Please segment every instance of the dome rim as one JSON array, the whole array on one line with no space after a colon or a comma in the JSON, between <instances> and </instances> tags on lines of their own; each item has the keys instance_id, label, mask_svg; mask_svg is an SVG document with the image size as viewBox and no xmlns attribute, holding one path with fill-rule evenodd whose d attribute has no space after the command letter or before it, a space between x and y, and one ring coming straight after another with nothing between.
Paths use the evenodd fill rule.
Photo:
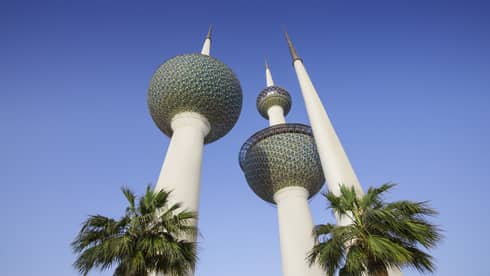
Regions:
<instances>
[{"instance_id":1,"label":"dome rim","mask_svg":"<svg viewBox=\"0 0 490 276\"><path fill-rule=\"evenodd\" d=\"M269 137L277 134L286 133L297 133L309 135L313 137L313 135L311 127L307 125L299 123L282 123L284 124L279 124L268 127L258 131L248 138L245 143L241 146L239 154L239 161L240 167L243 172L243 164L245 161L248 150L256 144L261 141Z\"/></svg>"}]
</instances>

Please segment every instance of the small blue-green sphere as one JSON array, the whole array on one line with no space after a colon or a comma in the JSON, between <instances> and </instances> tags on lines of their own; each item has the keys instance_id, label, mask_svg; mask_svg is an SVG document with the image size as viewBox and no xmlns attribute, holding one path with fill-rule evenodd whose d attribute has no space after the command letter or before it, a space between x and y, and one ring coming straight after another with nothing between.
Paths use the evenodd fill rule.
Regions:
<instances>
[{"instance_id":1,"label":"small blue-green sphere","mask_svg":"<svg viewBox=\"0 0 490 276\"><path fill-rule=\"evenodd\" d=\"M276 105L281 106L284 112L285 117L289 112L292 104L291 97L288 91L281 87L277 86L269 86L262 90L259 94L256 101L256 105L257 109L262 116L266 119L268 119L268 115L267 111L271 106Z\"/></svg>"},{"instance_id":2,"label":"small blue-green sphere","mask_svg":"<svg viewBox=\"0 0 490 276\"><path fill-rule=\"evenodd\" d=\"M174 57L162 64L153 75L148 92L148 103L151 115L154 121L164 134L170 137L172 135L171 120L177 114L183 112L195 112L201 114L209 121L211 128L210 132L205 138L205 143L210 143L224 136L232 129L239 117L242 105L242 90L239 80L228 66L215 58L206 55L196 54L186 54Z\"/></svg>"},{"instance_id":3,"label":"small blue-green sphere","mask_svg":"<svg viewBox=\"0 0 490 276\"><path fill-rule=\"evenodd\" d=\"M321 188L325 180L322 169L320 160L310 127L302 124L288 124L290 123L271 126L256 133L247 140L241 148L239 157L240 165L251 188L259 197L268 202L274 203L273 195L282 188L294 186L305 188L309 193L310 198L316 194Z\"/></svg>"}]
</instances>

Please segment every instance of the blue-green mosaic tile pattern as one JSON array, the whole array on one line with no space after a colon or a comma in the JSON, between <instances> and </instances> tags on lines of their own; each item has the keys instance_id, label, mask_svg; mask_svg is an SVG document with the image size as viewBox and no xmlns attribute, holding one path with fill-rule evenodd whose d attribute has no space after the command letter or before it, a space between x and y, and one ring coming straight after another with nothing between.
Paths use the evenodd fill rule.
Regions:
<instances>
[{"instance_id":1,"label":"blue-green mosaic tile pattern","mask_svg":"<svg viewBox=\"0 0 490 276\"><path fill-rule=\"evenodd\" d=\"M171 121L174 115L183 112L196 112L207 118L211 126L211 131L205 138L205 143L210 143L224 136L232 129L239 117L242 105L242 91L239 80L228 66L215 58L199 54L186 54L171 58L160 66L155 73L150 83L148 94L148 104L152 118L162 132L169 136L172 136Z\"/></svg>"},{"instance_id":2,"label":"blue-green mosaic tile pattern","mask_svg":"<svg viewBox=\"0 0 490 276\"><path fill-rule=\"evenodd\" d=\"M324 182L324 177L320 161L310 127L302 124L280 124L261 130L248 139L241 148L239 157L240 165L251 188L257 195L267 202L274 203L273 198L274 193L285 187L294 186L298 186L303 187L309 191L310 198L316 194L321 188Z\"/></svg>"},{"instance_id":3,"label":"blue-green mosaic tile pattern","mask_svg":"<svg viewBox=\"0 0 490 276\"><path fill-rule=\"evenodd\" d=\"M277 86L269 86L260 92L257 98L256 103L257 109L264 118L268 119L267 111L270 107L274 105L278 105L282 107L284 112L284 117L288 114L291 108L292 103L290 95L288 91L281 87Z\"/></svg>"}]
</instances>

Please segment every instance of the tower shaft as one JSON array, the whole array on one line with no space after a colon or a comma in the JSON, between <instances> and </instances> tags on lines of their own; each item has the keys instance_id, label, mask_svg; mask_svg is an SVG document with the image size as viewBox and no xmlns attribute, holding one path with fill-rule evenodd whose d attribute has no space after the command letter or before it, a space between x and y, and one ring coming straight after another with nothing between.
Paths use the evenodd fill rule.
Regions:
<instances>
[{"instance_id":1,"label":"tower shaft","mask_svg":"<svg viewBox=\"0 0 490 276\"><path fill-rule=\"evenodd\" d=\"M340 185L344 185L355 188L358 194L363 194L362 188L346 154L334 129L326 111L306 70L301 59L296 59L293 64L296 72L308 115L319 154L329 190L338 195L340 194Z\"/></svg>"},{"instance_id":2,"label":"tower shaft","mask_svg":"<svg viewBox=\"0 0 490 276\"><path fill-rule=\"evenodd\" d=\"M155 189L157 191L164 189L171 192L170 204L181 203L182 208L191 211L198 212L199 205L200 180L203 154L204 138L210 131L210 125L206 118L199 114L194 112L183 112L174 116L171 123L173 132L167 152Z\"/></svg>"},{"instance_id":3,"label":"tower shaft","mask_svg":"<svg viewBox=\"0 0 490 276\"><path fill-rule=\"evenodd\" d=\"M310 266L307 260L308 253L312 250L315 242L313 235L313 221L308 203L308 192L305 188L297 186L292 186L281 189L274 194L274 200L277 205L282 265L283 276L296 276L300 275L309 276L320 276L326 274L318 265L314 264Z\"/></svg>"},{"instance_id":4,"label":"tower shaft","mask_svg":"<svg viewBox=\"0 0 490 276\"><path fill-rule=\"evenodd\" d=\"M348 187L353 187L356 191L357 195L363 195L364 193L359 181L354 171L325 109L304 65L302 60L297 53L287 33L286 37L293 62L293 66L295 70L302 94L305 103L308 116L319 155L329 191L338 196L340 195L340 186L344 185ZM346 217L340 218L336 215L337 225L347 225L353 223ZM387 273L391 276L401 276L402 274L400 270L396 268L389 268Z\"/></svg>"},{"instance_id":5,"label":"tower shaft","mask_svg":"<svg viewBox=\"0 0 490 276\"><path fill-rule=\"evenodd\" d=\"M171 195L169 199L169 207L177 203L181 204L181 209L191 211L198 213L199 208L200 190L200 182L204 141L204 137L210 132L210 125L206 118L198 113L192 112L184 112L175 115L171 122L173 132L159 177L154 191L159 191L163 189L167 191L171 191ZM166 276L163 273L154 271L149 274L151 276ZM181 237L189 241L195 242L197 238L195 235L191 237ZM186 276L193 276L194 272L189 272ZM195 227L198 222L194 219L193 223Z\"/></svg>"},{"instance_id":6,"label":"tower shaft","mask_svg":"<svg viewBox=\"0 0 490 276\"><path fill-rule=\"evenodd\" d=\"M340 186L354 187L358 195L362 195L364 193L357 177L335 131L327 113L315 88L305 68L302 60L297 53L287 33L286 38L293 62L293 66L295 70L305 104L308 116L319 155L329 191L333 192L336 196L340 195ZM347 218L339 218L337 215L337 224L344 225L351 224Z\"/></svg>"},{"instance_id":7,"label":"tower shaft","mask_svg":"<svg viewBox=\"0 0 490 276\"><path fill-rule=\"evenodd\" d=\"M271 126L279 124L283 124L286 123L284 115L284 111L282 107L278 105L272 105L267 111L267 112L269 119L269 125Z\"/></svg>"},{"instance_id":8,"label":"tower shaft","mask_svg":"<svg viewBox=\"0 0 490 276\"><path fill-rule=\"evenodd\" d=\"M357 195L363 195L364 193L359 181L342 146L325 109L307 72L301 59L296 59L293 63L301 89L302 94L305 102L307 112L310 122L324 173L329 191L333 192L336 196L340 195L340 185L345 185L348 187L353 187L356 191ZM403 276L402 272L396 268L388 268L388 276ZM347 225L352 222L346 217L340 218L336 215L337 225Z\"/></svg>"}]
</instances>

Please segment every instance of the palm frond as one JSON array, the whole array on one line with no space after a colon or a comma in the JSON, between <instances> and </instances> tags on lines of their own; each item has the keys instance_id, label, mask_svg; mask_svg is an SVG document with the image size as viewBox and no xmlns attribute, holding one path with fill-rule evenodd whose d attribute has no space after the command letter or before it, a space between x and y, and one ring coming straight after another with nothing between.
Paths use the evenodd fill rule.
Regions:
<instances>
[{"instance_id":1,"label":"palm frond","mask_svg":"<svg viewBox=\"0 0 490 276\"><path fill-rule=\"evenodd\" d=\"M386 204L382 196L396 185L392 183L388 183L376 188L369 188L366 194L362 196L356 194L355 189L340 185L340 194L336 195L331 192L324 194L329 203L329 207L337 217L347 216L352 223L348 225L341 225L323 224L315 226L313 233L318 242L310 252L308 256L310 264L317 263L325 269L328 275L333 275L337 271L341 276L348 275L388 275L387 268L413 267L422 272L434 272L433 258L419 248L433 248L441 239L441 229L437 226L428 222L426 216L435 216L438 212L431 208L427 202L398 201Z\"/></svg>"},{"instance_id":2,"label":"palm frond","mask_svg":"<svg viewBox=\"0 0 490 276\"><path fill-rule=\"evenodd\" d=\"M134 193L128 188L126 187L121 188L121 189L128 202L129 205L127 209L127 212L134 213L135 211L135 201L136 197Z\"/></svg>"},{"instance_id":3,"label":"palm frond","mask_svg":"<svg viewBox=\"0 0 490 276\"><path fill-rule=\"evenodd\" d=\"M180 204L168 205L169 192L163 191L153 192L149 185L144 195L136 202L136 196L127 188L121 189L128 202L125 215L118 220L100 215L90 216L84 223L80 231L71 245L73 249L78 255L74 265L81 274L85 275L94 268L102 270L109 269L112 265L116 266L114 275L139 276L147 275L148 271L161 271L168 275L183 275L192 270L197 260L196 243L187 241L186 239L193 240L198 231L195 225L196 213L181 209Z\"/></svg>"},{"instance_id":4,"label":"palm frond","mask_svg":"<svg viewBox=\"0 0 490 276\"><path fill-rule=\"evenodd\" d=\"M385 184L384 184L379 187L370 187L367 192L362 198L360 201L360 206L361 204L362 208L367 208L372 207L374 208L379 207L383 204L383 200L381 197L382 194L396 186L396 184L392 183L387 183Z\"/></svg>"}]
</instances>

